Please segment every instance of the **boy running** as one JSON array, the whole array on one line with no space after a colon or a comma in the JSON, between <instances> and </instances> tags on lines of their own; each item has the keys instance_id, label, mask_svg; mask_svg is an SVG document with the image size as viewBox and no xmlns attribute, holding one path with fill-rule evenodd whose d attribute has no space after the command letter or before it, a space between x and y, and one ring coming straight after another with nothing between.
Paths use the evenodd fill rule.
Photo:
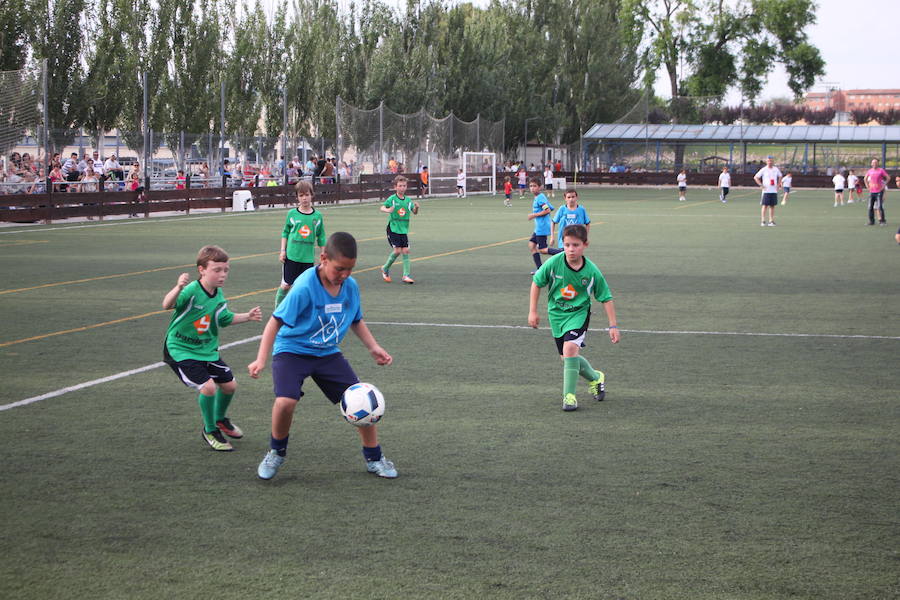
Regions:
<instances>
[{"instance_id":1,"label":"boy running","mask_svg":"<svg viewBox=\"0 0 900 600\"><path fill-rule=\"evenodd\" d=\"M215 451L232 451L233 447L224 435L236 439L243 437L242 430L228 419L227 411L236 390L236 385L232 371L221 359L218 350L219 329L232 324L261 320L261 311L258 306L245 313L234 313L228 310L221 288L227 279L230 267L228 255L219 246L205 246L200 251L196 260L200 278L190 283L189 273L182 273L178 278L177 283L165 296L162 303L164 309L175 309L165 338L163 358L185 385L199 391L198 401L203 422L202 437Z\"/></svg>"},{"instance_id":2,"label":"boy running","mask_svg":"<svg viewBox=\"0 0 900 600\"><path fill-rule=\"evenodd\" d=\"M312 183L303 179L295 185L297 200L297 207L291 209L287 215L281 236L281 244L279 258L282 263L282 278L280 286L276 293L276 308L282 301L299 275L314 265L314 260L325 244L326 238L322 214L311 205L314 193Z\"/></svg>"},{"instance_id":3,"label":"boy running","mask_svg":"<svg viewBox=\"0 0 900 600\"><path fill-rule=\"evenodd\" d=\"M595 400L602 401L605 397L605 376L603 372L595 370L587 360L579 354L589 327L591 296L602 303L607 316L609 337L612 343L618 343L620 338L612 295L602 274L593 262L583 256L588 245L587 228L583 225L573 225L563 229L564 252L549 259L534 275L531 288L528 322L531 327L537 328L539 323L538 304L541 287L548 287L548 316L552 333L564 365L563 392L563 411L574 411L578 407L575 393L579 375L588 381L589 389Z\"/></svg>"},{"instance_id":4,"label":"boy running","mask_svg":"<svg viewBox=\"0 0 900 600\"><path fill-rule=\"evenodd\" d=\"M389 274L389 270L398 257L402 257L403 269L402 282L410 284L415 283L410 274L410 264L408 234L411 215L418 214L420 206L418 202L406 198L405 194L408 183L407 178L401 175L394 178L395 188L395 193L388 198L380 208L382 212L389 214L387 229L388 242L392 248L392 252L381 269L381 274L384 281L390 283L392 280Z\"/></svg>"},{"instance_id":5,"label":"boy running","mask_svg":"<svg viewBox=\"0 0 900 600\"><path fill-rule=\"evenodd\" d=\"M731 186L731 176L728 168L726 165L719 176L718 181L720 189L720 193L719 198L722 203L726 203L728 194Z\"/></svg>"},{"instance_id":6,"label":"boy running","mask_svg":"<svg viewBox=\"0 0 900 600\"><path fill-rule=\"evenodd\" d=\"M560 249L564 247L563 238L563 232L568 225L580 224L585 225L589 235L590 225L591 221L584 207L578 204L578 194L576 189L567 189L564 194L565 202L565 206L560 207L552 219L552 232L551 237Z\"/></svg>"},{"instance_id":7,"label":"boy running","mask_svg":"<svg viewBox=\"0 0 900 600\"><path fill-rule=\"evenodd\" d=\"M535 221L533 234L529 240L528 245L537 271L541 266L541 259L540 254L555 254L561 250L548 248L547 238L552 232L550 215L555 208L541 191L540 179L532 177L529 182L529 189L534 196L532 212L527 219Z\"/></svg>"},{"instance_id":8,"label":"boy running","mask_svg":"<svg viewBox=\"0 0 900 600\"><path fill-rule=\"evenodd\" d=\"M297 279L295 289L275 311L264 329L256 360L248 366L250 377L258 378L274 348L272 365L275 399L272 411L271 447L258 467L258 477L265 480L273 479L284 462L295 409L303 394L303 382L310 376L333 405L339 403L345 390L360 380L340 351L339 344L351 328L378 365L390 365L393 358L379 345L363 320L358 285L350 275L356 263L357 244L353 236L345 232L335 232L328 240L317 267L306 271ZM395 478L398 474L392 462L385 458L378 442L376 425L356 428L360 436L367 471L380 477Z\"/></svg>"}]
</instances>

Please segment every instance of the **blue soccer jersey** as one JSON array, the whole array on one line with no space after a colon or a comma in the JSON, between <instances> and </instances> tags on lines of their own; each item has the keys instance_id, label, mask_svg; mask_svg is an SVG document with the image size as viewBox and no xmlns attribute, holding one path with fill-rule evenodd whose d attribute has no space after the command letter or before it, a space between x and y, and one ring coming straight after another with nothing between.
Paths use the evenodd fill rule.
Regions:
<instances>
[{"instance_id":1,"label":"blue soccer jersey","mask_svg":"<svg viewBox=\"0 0 900 600\"><path fill-rule=\"evenodd\" d=\"M541 217L534 218L534 234L537 235L549 236L551 233L551 217L549 213ZM549 208L551 212L555 209L543 193L539 193L533 200L532 214L541 212Z\"/></svg>"},{"instance_id":2,"label":"blue soccer jersey","mask_svg":"<svg viewBox=\"0 0 900 600\"><path fill-rule=\"evenodd\" d=\"M579 205L573 210L564 205L556 213L553 217L552 222L558 224L558 243L559 247L563 247L563 231L568 225L578 224L587 225L591 223L590 219L584 207Z\"/></svg>"},{"instance_id":3,"label":"blue soccer jersey","mask_svg":"<svg viewBox=\"0 0 900 600\"><path fill-rule=\"evenodd\" d=\"M272 315L283 323L276 337L273 354L284 352L305 355L324 356L340 352L339 345L352 324L361 320L362 316L358 284L349 276L343 283L338 296L333 296L326 291L318 276L319 268L310 268L300 275L287 295Z\"/></svg>"}]
</instances>

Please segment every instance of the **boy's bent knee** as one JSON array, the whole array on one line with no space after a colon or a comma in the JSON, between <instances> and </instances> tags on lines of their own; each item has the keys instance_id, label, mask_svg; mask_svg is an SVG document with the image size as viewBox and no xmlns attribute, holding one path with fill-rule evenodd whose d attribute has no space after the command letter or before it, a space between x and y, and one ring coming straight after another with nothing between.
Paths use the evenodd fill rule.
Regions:
<instances>
[{"instance_id":1,"label":"boy's bent knee","mask_svg":"<svg viewBox=\"0 0 900 600\"><path fill-rule=\"evenodd\" d=\"M210 378L204 384L199 387L199 391L202 395L207 396L215 396L217 386L214 380Z\"/></svg>"},{"instance_id":2,"label":"boy's bent knee","mask_svg":"<svg viewBox=\"0 0 900 600\"><path fill-rule=\"evenodd\" d=\"M231 381L219 384L219 388L226 394L233 394L236 390L237 385L235 380L231 380Z\"/></svg>"}]
</instances>

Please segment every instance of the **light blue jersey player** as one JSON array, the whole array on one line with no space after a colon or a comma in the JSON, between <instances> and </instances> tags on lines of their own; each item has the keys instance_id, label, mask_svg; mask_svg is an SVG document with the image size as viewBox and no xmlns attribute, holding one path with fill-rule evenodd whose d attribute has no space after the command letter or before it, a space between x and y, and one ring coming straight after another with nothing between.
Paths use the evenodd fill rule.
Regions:
<instances>
[{"instance_id":1,"label":"light blue jersey player","mask_svg":"<svg viewBox=\"0 0 900 600\"><path fill-rule=\"evenodd\" d=\"M555 248L548 248L548 237L552 234L551 215L554 207L541 191L540 180L536 177L529 180L529 189L534 196L532 212L527 218L534 221L534 232L528 242L536 270L542 266L540 254L555 254L560 251Z\"/></svg>"},{"instance_id":2,"label":"light blue jersey player","mask_svg":"<svg viewBox=\"0 0 900 600\"><path fill-rule=\"evenodd\" d=\"M554 233L559 248L563 248L563 232L566 227L570 225L579 224L585 225L589 233L591 221L584 207L578 204L578 195L576 190L572 189L565 191L565 206L560 207L552 218Z\"/></svg>"}]
</instances>

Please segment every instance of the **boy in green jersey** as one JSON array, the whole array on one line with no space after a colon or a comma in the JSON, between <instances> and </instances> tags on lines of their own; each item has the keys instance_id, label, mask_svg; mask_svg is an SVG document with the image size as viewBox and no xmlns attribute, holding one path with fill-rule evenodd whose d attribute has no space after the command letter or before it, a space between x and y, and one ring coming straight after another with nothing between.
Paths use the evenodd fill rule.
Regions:
<instances>
[{"instance_id":1,"label":"boy in green jersey","mask_svg":"<svg viewBox=\"0 0 900 600\"><path fill-rule=\"evenodd\" d=\"M319 255L326 242L326 238L322 214L311 206L314 194L312 183L302 179L295 185L298 206L288 212L281 236L280 260L283 264L281 284L276 294L276 307L280 304L299 275L314 265L315 257Z\"/></svg>"},{"instance_id":2,"label":"boy in green jersey","mask_svg":"<svg viewBox=\"0 0 900 600\"><path fill-rule=\"evenodd\" d=\"M410 265L408 235L411 215L418 213L420 206L418 202L407 198L405 194L408 183L407 178L401 175L394 179L395 193L388 198L380 208L382 212L389 214L387 229L388 242L392 248L392 252L380 271L385 282L392 282L389 272L390 268L398 257L402 257L403 265L403 271L402 282L410 284L415 283L410 274Z\"/></svg>"},{"instance_id":3,"label":"boy in green jersey","mask_svg":"<svg viewBox=\"0 0 900 600\"><path fill-rule=\"evenodd\" d=\"M261 320L261 311L258 306L245 313L234 313L229 310L221 290L229 271L229 257L219 246L204 246L196 257L200 279L190 282L189 273L181 273L176 284L165 296L162 303L164 309L175 309L164 343L164 359L184 384L197 390L203 423L202 436L213 449L219 451L231 451L233 447L224 435L237 439L243 437L243 432L225 415L236 389L233 373L219 356L218 345L219 329L234 323Z\"/></svg>"},{"instance_id":4,"label":"boy in green jersey","mask_svg":"<svg viewBox=\"0 0 900 600\"><path fill-rule=\"evenodd\" d=\"M602 274L595 264L583 255L588 243L587 229L583 224L569 225L563 231L563 252L548 259L534 275L531 289L528 322L531 327L537 328L539 323L538 304L541 287L548 287L548 316L557 347L564 364L563 411L577 410L575 391L579 375L589 381L589 389L596 400L601 401L605 396L605 374L595 370L586 359L579 354L589 327L591 296L603 304L609 324L609 336L612 343L618 343L620 338L612 295Z\"/></svg>"}]
</instances>

